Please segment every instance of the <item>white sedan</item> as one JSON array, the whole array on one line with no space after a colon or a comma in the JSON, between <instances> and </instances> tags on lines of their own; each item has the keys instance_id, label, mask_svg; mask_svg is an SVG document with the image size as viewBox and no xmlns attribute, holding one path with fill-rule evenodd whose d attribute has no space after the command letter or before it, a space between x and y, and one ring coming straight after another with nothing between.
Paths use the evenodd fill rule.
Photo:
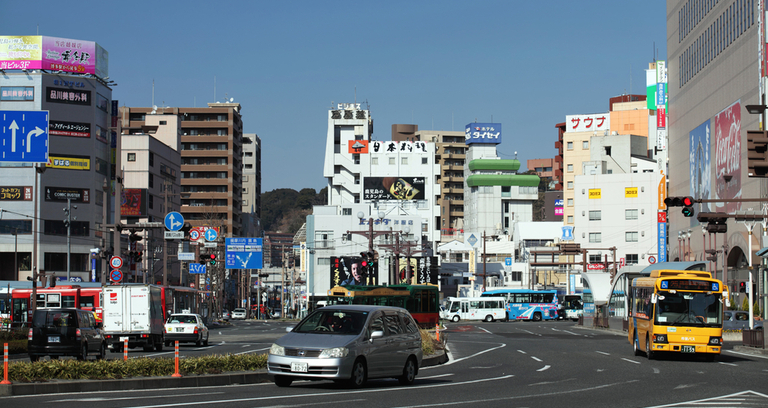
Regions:
<instances>
[{"instance_id":1,"label":"white sedan","mask_svg":"<svg viewBox=\"0 0 768 408\"><path fill-rule=\"evenodd\" d=\"M246 314L246 309L242 308L238 308L234 309L231 315L232 320L239 319L243 320L247 318Z\"/></svg>"},{"instance_id":2,"label":"white sedan","mask_svg":"<svg viewBox=\"0 0 768 408\"><path fill-rule=\"evenodd\" d=\"M194 342L198 346L207 346L209 338L209 331L202 318L199 314L185 313L179 313L177 314L171 314L165 325L165 346L170 346L173 341L186 342Z\"/></svg>"}]
</instances>

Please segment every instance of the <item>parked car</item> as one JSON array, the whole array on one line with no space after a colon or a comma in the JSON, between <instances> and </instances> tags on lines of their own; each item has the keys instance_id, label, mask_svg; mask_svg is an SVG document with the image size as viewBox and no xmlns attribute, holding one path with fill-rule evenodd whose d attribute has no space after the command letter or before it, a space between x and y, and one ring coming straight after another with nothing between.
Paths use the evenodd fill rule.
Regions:
<instances>
[{"instance_id":1,"label":"parked car","mask_svg":"<svg viewBox=\"0 0 768 408\"><path fill-rule=\"evenodd\" d=\"M72 308L56 308L52 309L37 309L34 314L28 334L28 354L31 361L38 361L41 356L50 356L53 360L61 356L75 356L79 360L86 360L88 355L95 355L98 360L104 359L106 352L106 343L102 323L95 320L94 312Z\"/></svg>"},{"instance_id":2,"label":"parked car","mask_svg":"<svg viewBox=\"0 0 768 408\"><path fill-rule=\"evenodd\" d=\"M231 317L231 315L229 311L227 310L223 310L222 315L222 319L225 321L229 321Z\"/></svg>"},{"instance_id":3,"label":"parked car","mask_svg":"<svg viewBox=\"0 0 768 408\"><path fill-rule=\"evenodd\" d=\"M274 383L280 387L289 386L295 379L328 379L347 382L353 387L361 387L367 379L391 377L398 378L401 385L413 384L422 361L421 336L418 325L407 310L395 307L360 305L334 305L317 309L294 327L288 328L289 333L277 340L270 348L267 365L268 373L274 376Z\"/></svg>"},{"instance_id":4,"label":"parked car","mask_svg":"<svg viewBox=\"0 0 768 408\"><path fill-rule=\"evenodd\" d=\"M247 313L246 309L242 308L237 308L233 310L231 319L232 318L233 320L238 319L239 319L243 320L247 318Z\"/></svg>"},{"instance_id":5,"label":"parked car","mask_svg":"<svg viewBox=\"0 0 768 408\"><path fill-rule=\"evenodd\" d=\"M179 313L175 314L171 314L165 324L165 346L170 346L175 341L179 341L179 343L188 342L194 342L198 346L207 346L209 338L209 331L203 321L203 317L198 314L186 313Z\"/></svg>"},{"instance_id":6,"label":"parked car","mask_svg":"<svg viewBox=\"0 0 768 408\"><path fill-rule=\"evenodd\" d=\"M749 329L749 313L745 311L725 311L723 321L723 330L738 330ZM763 321L759 320L754 320L754 329L761 330L763 329Z\"/></svg>"}]
</instances>

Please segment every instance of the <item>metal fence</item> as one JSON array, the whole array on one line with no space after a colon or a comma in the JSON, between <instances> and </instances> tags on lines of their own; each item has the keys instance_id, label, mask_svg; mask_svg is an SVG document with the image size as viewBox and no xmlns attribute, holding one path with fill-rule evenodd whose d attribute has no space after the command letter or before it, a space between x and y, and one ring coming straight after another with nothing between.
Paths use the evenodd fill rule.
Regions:
<instances>
[{"instance_id":1,"label":"metal fence","mask_svg":"<svg viewBox=\"0 0 768 408\"><path fill-rule=\"evenodd\" d=\"M744 329L742 332L742 343L744 346L760 348L764 348L764 337L763 330L755 330Z\"/></svg>"}]
</instances>

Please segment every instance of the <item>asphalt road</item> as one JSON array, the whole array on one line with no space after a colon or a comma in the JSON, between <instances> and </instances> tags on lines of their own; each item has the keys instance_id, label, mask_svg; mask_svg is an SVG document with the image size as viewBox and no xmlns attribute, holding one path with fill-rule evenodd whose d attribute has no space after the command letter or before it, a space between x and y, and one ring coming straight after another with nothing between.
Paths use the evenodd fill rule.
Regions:
<instances>
[{"instance_id":1,"label":"asphalt road","mask_svg":"<svg viewBox=\"0 0 768 408\"><path fill-rule=\"evenodd\" d=\"M400 386L396 380L371 380L362 390L350 390L329 381L298 381L288 388L279 388L271 383L190 389L146 390L60 394L3 398L7 406L106 407L199 407L310 406L422 407L464 406L501 407L590 407L721 406L768 407L768 357L726 350L715 362L705 362L703 358L677 355L650 361L643 356L634 356L631 345L625 336L610 332L580 328L571 322L497 322L493 323L448 323L447 328L450 361L442 365L422 368L414 385L409 387ZM289 324L284 322L237 321L230 327L212 330L209 347L183 346L181 356L199 353L237 353L264 352ZM162 354L133 351L128 355Z\"/></svg>"}]
</instances>

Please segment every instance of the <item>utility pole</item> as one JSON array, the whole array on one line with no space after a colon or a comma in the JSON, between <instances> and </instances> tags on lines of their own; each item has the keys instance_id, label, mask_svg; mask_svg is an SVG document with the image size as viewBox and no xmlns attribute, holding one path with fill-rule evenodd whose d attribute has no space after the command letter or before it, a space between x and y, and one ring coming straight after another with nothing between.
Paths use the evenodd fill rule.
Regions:
<instances>
[{"instance_id":1,"label":"utility pole","mask_svg":"<svg viewBox=\"0 0 768 408\"><path fill-rule=\"evenodd\" d=\"M71 282L71 260L70 262L71 254L71 223L74 218L75 221L78 217L72 217L71 212L73 207L71 203L71 198L67 198L67 206L64 210L66 217L64 221L65 226L67 230L67 263L66 268L67 278L67 282ZM77 209L76 204L73 209Z\"/></svg>"}]
</instances>

